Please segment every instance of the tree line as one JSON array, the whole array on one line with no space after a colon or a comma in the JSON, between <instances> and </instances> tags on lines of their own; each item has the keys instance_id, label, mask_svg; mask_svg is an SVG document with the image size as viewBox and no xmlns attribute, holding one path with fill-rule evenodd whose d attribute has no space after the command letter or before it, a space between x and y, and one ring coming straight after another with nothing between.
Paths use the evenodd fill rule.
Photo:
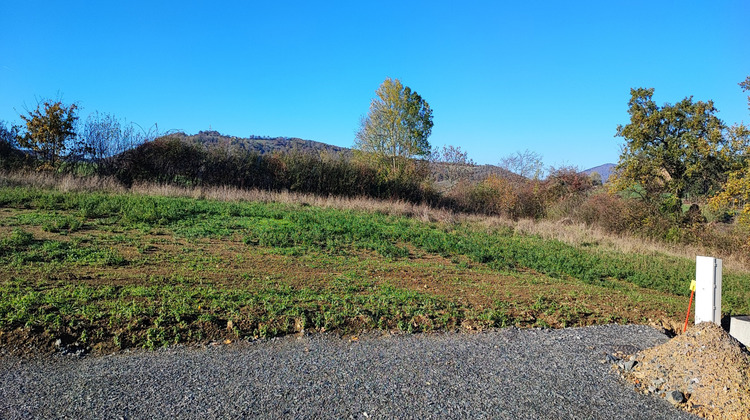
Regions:
<instances>
[{"instance_id":1,"label":"tree line","mask_svg":"<svg viewBox=\"0 0 750 420\"><path fill-rule=\"evenodd\" d=\"M690 239L706 234L705 222L738 220L738 227L750 227L750 163L748 159L750 130L742 124L728 125L716 116L717 111L712 101L696 101L690 96L676 103L659 105L653 99L654 89L633 88L628 103L629 123L615 128L616 135L624 141L619 163L609 184L601 187L601 179L580 174L575 168L545 168L540 155L532 151L518 152L500 160L501 171L474 180L478 167L459 146L432 147L428 140L434 125L432 108L423 97L397 79L388 78L379 86L355 137L353 153L333 153L320 149L292 149L281 152L262 153L216 139L209 142L187 141L185 135L159 133L156 125L147 131L107 114L94 113L78 125L78 106L50 100L40 102L36 108L20 116L24 125L0 124L0 169L34 168L38 170L74 171L115 177L127 186L137 182L154 182L196 186L228 185L238 187L405 200L426 203L455 210L522 218L569 218L604 227L612 231L644 234L669 240ZM739 84L744 91L750 90L750 77Z\"/></svg>"}]
</instances>

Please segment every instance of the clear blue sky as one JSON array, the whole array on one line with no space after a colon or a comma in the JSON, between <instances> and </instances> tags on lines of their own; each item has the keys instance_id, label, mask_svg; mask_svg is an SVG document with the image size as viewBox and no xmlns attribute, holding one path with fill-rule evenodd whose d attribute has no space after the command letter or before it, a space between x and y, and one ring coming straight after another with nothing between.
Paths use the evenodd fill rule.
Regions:
<instances>
[{"instance_id":1,"label":"clear blue sky","mask_svg":"<svg viewBox=\"0 0 750 420\"><path fill-rule=\"evenodd\" d=\"M495 163L514 151L529 149L540 153L548 165L569 164L583 169L618 159L621 139L613 137L618 124L628 123L627 106L630 87L654 87L657 103L676 102L692 94L696 100L714 99L721 118L728 123L750 121L746 97L737 84L750 74L750 1L549 1L507 2L406 1L349 1L211 2L185 1L4 1L0 7L0 120L19 123L18 113L35 107L37 99L53 97L82 105L82 119L94 111L106 112L143 125L194 133L211 128L232 136L264 135L298 137L349 147L376 89L386 77L398 78L428 101L434 111L434 130L429 142L436 146L447 144L463 147L477 163Z\"/></svg>"}]
</instances>

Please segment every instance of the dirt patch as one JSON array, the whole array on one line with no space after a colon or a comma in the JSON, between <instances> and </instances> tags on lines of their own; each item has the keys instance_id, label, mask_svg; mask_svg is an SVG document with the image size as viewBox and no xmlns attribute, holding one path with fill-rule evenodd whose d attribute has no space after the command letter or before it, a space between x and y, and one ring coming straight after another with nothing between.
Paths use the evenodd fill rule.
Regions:
<instances>
[{"instance_id":1,"label":"dirt patch","mask_svg":"<svg viewBox=\"0 0 750 420\"><path fill-rule=\"evenodd\" d=\"M18 328L18 329L7 331L0 331L0 355L6 354L19 357L28 355L37 356L49 355L59 350L54 346L55 338L45 331L37 331L27 328Z\"/></svg>"},{"instance_id":2,"label":"dirt patch","mask_svg":"<svg viewBox=\"0 0 750 420\"><path fill-rule=\"evenodd\" d=\"M646 393L654 393L663 397L672 391L679 391L686 397L686 401L677 405L692 413L708 419L750 419L750 356L740 343L715 324L704 322L691 328L684 334L678 336L664 344L642 351L634 356L635 366L624 376L634 384L639 391Z\"/></svg>"},{"instance_id":3,"label":"dirt patch","mask_svg":"<svg viewBox=\"0 0 750 420\"><path fill-rule=\"evenodd\" d=\"M557 328L605 323L649 323L668 332L675 332L679 326L679 317L684 303L673 296L623 282L618 289L604 289L581 282L571 278L564 279L548 277L529 269L519 269L516 275L500 274L479 263L472 263L472 269L465 268L446 258L436 255L425 254L409 259L409 263L395 266L381 266L366 273L375 280L401 288L443 297L477 308L488 308L501 307L513 318L517 326L547 326ZM641 298L650 295L654 300Z\"/></svg>"}]
</instances>

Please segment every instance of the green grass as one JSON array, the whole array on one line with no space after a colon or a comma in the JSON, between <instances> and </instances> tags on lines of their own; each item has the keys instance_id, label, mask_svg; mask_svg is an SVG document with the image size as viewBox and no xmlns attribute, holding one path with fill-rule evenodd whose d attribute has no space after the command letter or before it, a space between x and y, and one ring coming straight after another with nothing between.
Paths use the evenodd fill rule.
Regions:
<instances>
[{"instance_id":1,"label":"green grass","mask_svg":"<svg viewBox=\"0 0 750 420\"><path fill-rule=\"evenodd\" d=\"M364 329L398 329L411 332L458 327L464 319L479 319L483 326L504 326L510 319L499 310L487 309L474 314L450 302L418 293L379 286L367 294L357 294L347 290L318 291L306 288L296 289L286 286L269 286L256 290L224 290L211 286L192 284L181 279L154 279L159 285L94 287L67 285L42 291L22 280L14 280L0 289L0 325L63 332L94 341L111 339L126 347L134 345L152 348L178 342L199 340L216 330L226 330L229 320L233 326L226 332L237 338L268 337L297 332L302 329L354 332ZM206 323L212 327L206 333Z\"/></svg>"},{"instance_id":2,"label":"green grass","mask_svg":"<svg viewBox=\"0 0 750 420\"><path fill-rule=\"evenodd\" d=\"M15 229L8 237L0 242L0 263L13 267L22 267L32 265L57 263L64 264L78 264L98 266L111 266L122 265L127 261L114 249L88 245L83 244L83 240L78 238L66 241L50 240L35 240L32 234L21 229Z\"/></svg>"},{"instance_id":3,"label":"green grass","mask_svg":"<svg viewBox=\"0 0 750 420\"><path fill-rule=\"evenodd\" d=\"M606 252L595 246L576 247L564 243L516 233L511 228L489 229L473 224L426 223L408 218L372 213L285 204L237 203L180 198L94 193L66 193L28 188L0 188L0 221L5 236L0 242L0 331L24 328L52 336L67 334L87 344L111 342L117 347L145 346L150 347L224 337L265 337L286 334L304 329L354 332L369 329L395 329L407 331L447 330L469 325L476 328L511 325L585 325L592 322L641 321L592 307L586 299L607 303L610 295L626 296L631 304L658 307L665 295L672 309L689 293L688 287L694 275L694 261L659 254L645 255ZM723 311L727 314L750 313L750 274L724 272ZM397 270L481 276L481 281L435 277L420 291L398 284ZM529 290L546 285L576 288L568 296L554 296L537 293L533 299L498 298L514 281ZM270 265L285 261L297 271L257 277L247 272L248 261L260 261ZM487 293L489 303L476 304L463 299L466 289ZM444 267L416 260L428 256L441 256ZM442 286L441 293L430 291L429 286ZM505 278L509 285L495 283L495 278ZM173 274L164 274L165 267L176 270ZM319 279L305 271L320 272Z\"/></svg>"}]
</instances>

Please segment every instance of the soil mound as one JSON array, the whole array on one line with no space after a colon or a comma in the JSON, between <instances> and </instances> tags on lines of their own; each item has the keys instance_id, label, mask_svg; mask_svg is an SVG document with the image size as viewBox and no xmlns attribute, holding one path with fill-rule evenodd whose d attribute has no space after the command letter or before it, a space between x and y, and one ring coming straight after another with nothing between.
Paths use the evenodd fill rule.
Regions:
<instances>
[{"instance_id":1,"label":"soil mound","mask_svg":"<svg viewBox=\"0 0 750 420\"><path fill-rule=\"evenodd\" d=\"M645 393L654 393L664 397L692 413L708 419L750 419L750 357L741 344L716 324L704 322L692 327L686 332L661 345L637 353L634 357L635 363L625 377L635 384L637 389ZM679 391L686 399L680 402L682 398L674 399L674 395L681 395L672 391Z\"/></svg>"}]
</instances>

